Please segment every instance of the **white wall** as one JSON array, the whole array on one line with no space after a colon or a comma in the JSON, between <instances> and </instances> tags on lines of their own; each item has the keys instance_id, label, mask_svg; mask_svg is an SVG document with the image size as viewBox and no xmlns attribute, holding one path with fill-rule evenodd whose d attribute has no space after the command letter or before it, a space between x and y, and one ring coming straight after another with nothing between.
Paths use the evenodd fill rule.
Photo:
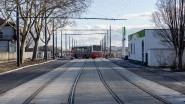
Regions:
<instances>
[{"instance_id":1,"label":"white wall","mask_svg":"<svg viewBox=\"0 0 185 104\"><path fill-rule=\"evenodd\" d=\"M161 44L160 39L155 37L154 35L154 31L158 31L159 30L155 30L149 29L151 30L145 30L145 52L146 54L149 49L158 48L168 48L166 47L165 46Z\"/></svg>"},{"instance_id":2,"label":"white wall","mask_svg":"<svg viewBox=\"0 0 185 104\"><path fill-rule=\"evenodd\" d=\"M150 49L148 52L148 57L149 61L148 62L148 66L171 66L175 58L175 52L170 49L166 49L158 48L159 49L155 48L157 49ZM185 52L184 50L183 58L183 62L185 65Z\"/></svg>"},{"instance_id":3,"label":"white wall","mask_svg":"<svg viewBox=\"0 0 185 104\"><path fill-rule=\"evenodd\" d=\"M153 29L146 29L144 30L145 32L145 37L139 38L137 40L137 38L133 36L131 41L129 41L129 59L135 60L137 61L141 61L142 63L142 42L144 39L144 62L146 62L146 53L148 53L148 66L159 66L164 65L168 66L172 64L172 61L174 57L174 52L173 54L172 50L168 49L169 48L161 44L161 40L160 39L155 37L154 34L157 32L155 31L159 31L161 30ZM130 44L133 43L135 44L135 54L131 54L131 49ZM185 51L184 54L183 63L185 63Z\"/></svg>"},{"instance_id":4,"label":"white wall","mask_svg":"<svg viewBox=\"0 0 185 104\"><path fill-rule=\"evenodd\" d=\"M156 49L149 49L148 52L148 66L168 66L172 65L174 57L174 52L170 49L154 48Z\"/></svg>"},{"instance_id":5,"label":"white wall","mask_svg":"<svg viewBox=\"0 0 185 104\"><path fill-rule=\"evenodd\" d=\"M26 60L28 58L32 58L33 52L25 52L24 58L25 56Z\"/></svg>"},{"instance_id":6,"label":"white wall","mask_svg":"<svg viewBox=\"0 0 185 104\"><path fill-rule=\"evenodd\" d=\"M149 53L148 51L151 49L158 48L162 48L160 49L168 48L166 47L165 46L161 44L160 39L155 37L155 35L156 31L160 31L156 29L146 29L145 32L145 44L144 53L145 51L144 58L144 62L146 62L146 53L150 54ZM155 58L156 57L152 57L151 59ZM150 60L148 57L148 62Z\"/></svg>"},{"instance_id":7,"label":"white wall","mask_svg":"<svg viewBox=\"0 0 185 104\"><path fill-rule=\"evenodd\" d=\"M44 57L44 51L38 51L37 54L37 58L39 59L43 59ZM52 55L50 51L47 52L47 57L50 58L52 58Z\"/></svg>"},{"instance_id":8,"label":"white wall","mask_svg":"<svg viewBox=\"0 0 185 104\"><path fill-rule=\"evenodd\" d=\"M145 38L144 37L142 38L137 39L134 35L131 41L129 41L129 60L130 59L138 61L142 61L142 42ZM134 50L133 48L134 53L131 53L131 45L130 44L134 44L135 46L135 52Z\"/></svg>"},{"instance_id":9,"label":"white wall","mask_svg":"<svg viewBox=\"0 0 185 104\"><path fill-rule=\"evenodd\" d=\"M16 60L17 58L17 53L15 52L0 52L0 60L4 61L9 60ZM25 52L25 58L27 59L28 58L32 58L32 56L33 52Z\"/></svg>"}]
</instances>

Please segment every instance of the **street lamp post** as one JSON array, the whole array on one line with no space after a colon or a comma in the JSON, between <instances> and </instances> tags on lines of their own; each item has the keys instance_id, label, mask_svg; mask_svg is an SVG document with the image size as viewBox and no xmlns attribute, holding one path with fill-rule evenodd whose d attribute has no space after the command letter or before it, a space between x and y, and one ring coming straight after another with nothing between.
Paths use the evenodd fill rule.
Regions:
<instances>
[{"instance_id":1,"label":"street lamp post","mask_svg":"<svg viewBox=\"0 0 185 104\"><path fill-rule=\"evenodd\" d=\"M16 25L17 39L17 67L20 67L20 40L19 27L19 10L18 5L17 3L17 7L16 18L17 16Z\"/></svg>"}]
</instances>

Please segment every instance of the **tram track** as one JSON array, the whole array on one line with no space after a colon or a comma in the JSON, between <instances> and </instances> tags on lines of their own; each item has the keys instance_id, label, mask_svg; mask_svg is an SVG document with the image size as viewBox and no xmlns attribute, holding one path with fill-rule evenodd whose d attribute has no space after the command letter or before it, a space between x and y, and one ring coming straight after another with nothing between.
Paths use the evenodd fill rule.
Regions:
<instances>
[{"instance_id":1,"label":"tram track","mask_svg":"<svg viewBox=\"0 0 185 104\"><path fill-rule=\"evenodd\" d=\"M76 87L80 77L82 73L85 66L86 60L85 61L80 71L76 77L74 82L71 88L68 100L68 104L74 104L74 100Z\"/></svg>"},{"instance_id":2,"label":"tram track","mask_svg":"<svg viewBox=\"0 0 185 104\"><path fill-rule=\"evenodd\" d=\"M76 63L73 63L73 64L69 66L64 70L53 77L40 87L37 89L39 90L37 90L22 103L25 104L30 104L36 96L40 93L46 88L48 87L46 86L48 86L63 74L74 64ZM68 102L66 103L70 104L74 104L74 99L75 89L77 84L82 72L85 65L85 63L84 63L75 79L75 80L72 85L69 95Z\"/></svg>"},{"instance_id":3,"label":"tram track","mask_svg":"<svg viewBox=\"0 0 185 104\"><path fill-rule=\"evenodd\" d=\"M101 59L102 62L109 67L111 68L109 69L111 69L122 78L133 85L146 93L150 95L156 99L164 103L165 104L173 104L164 99L151 92L144 88L140 86L136 83L132 81L123 75L116 69L111 66L103 60Z\"/></svg>"},{"instance_id":4,"label":"tram track","mask_svg":"<svg viewBox=\"0 0 185 104\"><path fill-rule=\"evenodd\" d=\"M104 78L103 77L102 72L101 74L100 70L97 65L95 61L95 60L94 58L94 63L97 70L98 74L100 78L100 79L104 85L105 87L113 97L116 101L118 104L125 104L114 92L109 86L106 82Z\"/></svg>"},{"instance_id":5,"label":"tram track","mask_svg":"<svg viewBox=\"0 0 185 104\"><path fill-rule=\"evenodd\" d=\"M27 99L22 103L24 104L29 104L32 100L33 99L34 99L36 95L37 95L46 87L52 82L65 72L67 69L65 70L61 73L58 74L52 78L43 85L36 91Z\"/></svg>"}]
</instances>

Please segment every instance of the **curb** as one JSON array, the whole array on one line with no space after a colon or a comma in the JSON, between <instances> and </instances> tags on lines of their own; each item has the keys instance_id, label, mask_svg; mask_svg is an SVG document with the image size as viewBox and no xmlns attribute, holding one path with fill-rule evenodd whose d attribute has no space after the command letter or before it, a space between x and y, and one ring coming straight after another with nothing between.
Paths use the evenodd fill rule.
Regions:
<instances>
[{"instance_id":1,"label":"curb","mask_svg":"<svg viewBox=\"0 0 185 104\"><path fill-rule=\"evenodd\" d=\"M42 62L44 63L34 64L30 65L18 68L8 71L0 73L0 76L3 75L13 72L21 70L25 68L31 67L34 66L40 65L54 61L56 60L49 60L51 61Z\"/></svg>"}]
</instances>

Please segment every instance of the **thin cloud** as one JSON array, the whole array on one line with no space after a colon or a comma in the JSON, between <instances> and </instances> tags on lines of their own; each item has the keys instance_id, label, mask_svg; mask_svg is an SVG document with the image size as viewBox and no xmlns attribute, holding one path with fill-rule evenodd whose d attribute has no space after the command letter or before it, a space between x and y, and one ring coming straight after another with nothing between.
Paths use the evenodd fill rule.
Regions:
<instances>
[{"instance_id":1,"label":"thin cloud","mask_svg":"<svg viewBox=\"0 0 185 104\"><path fill-rule=\"evenodd\" d=\"M155 10L147 12L139 13L129 14L122 16L125 18L141 18L146 19L146 18L150 19L152 15L152 14L154 11Z\"/></svg>"}]
</instances>

